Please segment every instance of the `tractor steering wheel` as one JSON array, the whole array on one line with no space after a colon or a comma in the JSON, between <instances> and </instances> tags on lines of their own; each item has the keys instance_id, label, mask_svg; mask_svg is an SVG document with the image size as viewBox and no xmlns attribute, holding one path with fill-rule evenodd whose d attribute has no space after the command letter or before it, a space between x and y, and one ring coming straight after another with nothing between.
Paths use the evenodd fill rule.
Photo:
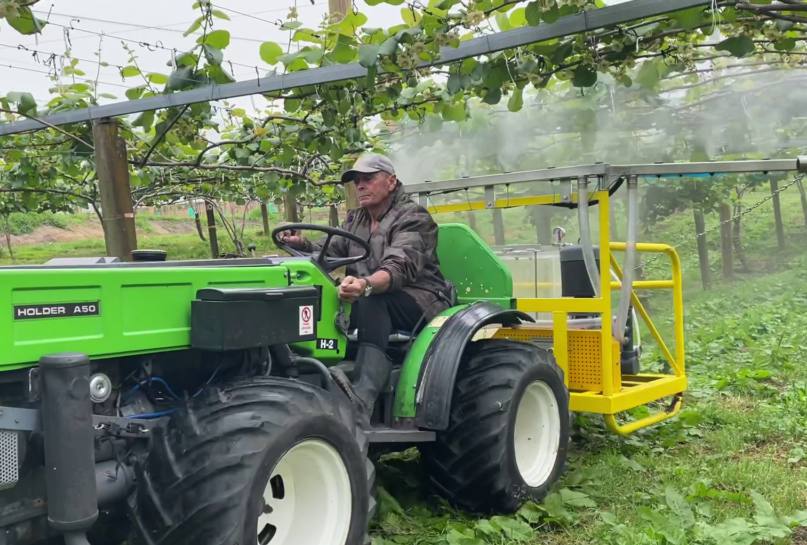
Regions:
<instances>
[{"instance_id":1,"label":"tractor steering wheel","mask_svg":"<svg viewBox=\"0 0 807 545\"><path fill-rule=\"evenodd\" d=\"M366 241L354 234L339 228L310 224L295 223L283 225L274 229L271 234L271 238L276 246L293 256L304 257L312 257L327 272L367 259L370 255L370 246ZM309 230L317 231L327 234L326 238L319 253L313 252L306 252L292 247L279 239L279 233L290 230L294 231ZM327 257L327 251L334 236L341 236L357 243L362 247L364 253L358 256L340 257Z\"/></svg>"}]
</instances>

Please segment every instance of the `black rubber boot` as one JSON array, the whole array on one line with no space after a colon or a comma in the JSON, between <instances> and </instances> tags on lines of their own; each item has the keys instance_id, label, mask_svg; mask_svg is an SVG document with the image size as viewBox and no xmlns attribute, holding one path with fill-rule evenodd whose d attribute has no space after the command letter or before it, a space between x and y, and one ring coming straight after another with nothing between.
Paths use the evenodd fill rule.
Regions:
<instances>
[{"instance_id":1,"label":"black rubber boot","mask_svg":"<svg viewBox=\"0 0 807 545\"><path fill-rule=\"evenodd\" d=\"M356 358L357 370L357 380L354 386L354 390L364 406L367 414L371 415L378 395L386 385L390 375L392 364L385 352L374 344L362 343L359 347Z\"/></svg>"},{"instance_id":2,"label":"black rubber boot","mask_svg":"<svg viewBox=\"0 0 807 545\"><path fill-rule=\"evenodd\" d=\"M355 362L356 366L355 378L353 383L349 382L343 372L338 369L331 369L331 373L335 381L346 393L351 400L355 403L366 418L368 422L372 414L376 399L387 383L391 370L392 364L385 352L373 344L363 343L359 345Z\"/></svg>"}]
</instances>

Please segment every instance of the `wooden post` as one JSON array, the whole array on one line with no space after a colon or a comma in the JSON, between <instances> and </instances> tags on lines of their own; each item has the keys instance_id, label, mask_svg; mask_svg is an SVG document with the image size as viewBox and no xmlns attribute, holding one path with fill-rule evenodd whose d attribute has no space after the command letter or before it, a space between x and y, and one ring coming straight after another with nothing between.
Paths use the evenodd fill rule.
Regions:
<instances>
[{"instance_id":1,"label":"wooden post","mask_svg":"<svg viewBox=\"0 0 807 545\"><path fill-rule=\"evenodd\" d=\"M338 208L334 203L329 206L329 225L333 227L339 227L340 223L339 224L339 219Z\"/></svg>"},{"instance_id":2,"label":"wooden post","mask_svg":"<svg viewBox=\"0 0 807 545\"><path fill-rule=\"evenodd\" d=\"M550 244L552 228L551 223L551 211L546 207L538 205L530 208L530 212L535 229L536 243L541 244Z\"/></svg>"},{"instance_id":3,"label":"wooden post","mask_svg":"<svg viewBox=\"0 0 807 545\"><path fill-rule=\"evenodd\" d=\"M205 201L205 205L208 229L208 233L210 241L211 256L214 260L219 257L219 249L218 245L214 203L210 201Z\"/></svg>"},{"instance_id":4,"label":"wooden post","mask_svg":"<svg viewBox=\"0 0 807 545\"><path fill-rule=\"evenodd\" d=\"M289 222L296 223L300 222L298 207L296 197L297 199L297 190L296 186L292 186L283 195L283 202L284 206L285 220Z\"/></svg>"},{"instance_id":5,"label":"wooden post","mask_svg":"<svg viewBox=\"0 0 807 545\"><path fill-rule=\"evenodd\" d=\"M733 278L732 238L731 223L731 209L728 203L721 203L719 207L720 221L721 244L722 264L722 272L724 280Z\"/></svg>"},{"instance_id":6,"label":"wooden post","mask_svg":"<svg viewBox=\"0 0 807 545\"><path fill-rule=\"evenodd\" d=\"M494 208L492 211L493 217L494 239L494 243L498 246L503 246L505 243L505 232L503 220L502 210L498 208Z\"/></svg>"},{"instance_id":7,"label":"wooden post","mask_svg":"<svg viewBox=\"0 0 807 545\"><path fill-rule=\"evenodd\" d=\"M785 249L785 239L783 223L782 219L780 198L778 188L778 181L774 178L770 178L770 189L772 196L776 233L777 241L779 249Z\"/></svg>"},{"instance_id":8,"label":"wooden post","mask_svg":"<svg viewBox=\"0 0 807 545\"><path fill-rule=\"evenodd\" d=\"M709 264L708 250L705 232L705 223L703 211L698 208L693 208L697 245L697 247L702 285L704 289L708 289L711 285L711 274Z\"/></svg>"},{"instance_id":9,"label":"wooden post","mask_svg":"<svg viewBox=\"0 0 807 545\"><path fill-rule=\"evenodd\" d=\"M800 197L801 203L804 219L805 226L807 226L807 194L800 178L796 183L800 193Z\"/></svg>"},{"instance_id":10,"label":"wooden post","mask_svg":"<svg viewBox=\"0 0 807 545\"><path fill-rule=\"evenodd\" d=\"M263 232L264 236L269 236L270 232L269 227L269 219L267 205L263 200L260 204L260 208L262 219Z\"/></svg>"},{"instance_id":11,"label":"wooden post","mask_svg":"<svg viewBox=\"0 0 807 545\"><path fill-rule=\"evenodd\" d=\"M336 23L343 19L352 6L351 0L328 0L329 10L329 16L331 23ZM359 203L356 188L354 182L344 183L345 200L347 209L354 209L359 208Z\"/></svg>"},{"instance_id":12,"label":"wooden post","mask_svg":"<svg viewBox=\"0 0 807 545\"><path fill-rule=\"evenodd\" d=\"M92 129L95 151L95 157L101 203L103 227L107 254L125 261L131 261L131 252L137 248L137 243L129 175L126 145L123 139L119 137L117 120L110 118L106 118L93 122Z\"/></svg>"}]
</instances>

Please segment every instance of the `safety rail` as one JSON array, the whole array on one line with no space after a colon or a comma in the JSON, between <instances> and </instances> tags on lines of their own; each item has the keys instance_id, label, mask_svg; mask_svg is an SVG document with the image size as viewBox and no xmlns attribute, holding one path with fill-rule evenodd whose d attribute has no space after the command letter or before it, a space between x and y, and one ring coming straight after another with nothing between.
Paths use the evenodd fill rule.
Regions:
<instances>
[{"instance_id":1,"label":"safety rail","mask_svg":"<svg viewBox=\"0 0 807 545\"><path fill-rule=\"evenodd\" d=\"M641 280L632 282L631 302L657 343L677 379L676 383L682 383L685 387L685 362L682 276L680 258L673 247L665 244L647 243L635 243L636 252L664 254L670 258L672 278L661 280ZM637 294L636 289L656 290L663 289L672 289L673 309L674 352L671 351ZM621 435L627 435L639 429L670 419L680 412L683 402L681 391L672 394L674 399L668 408L622 425L617 421L616 414L605 414L604 419L609 429ZM622 288L623 272L612 252L610 256L611 267L619 280L610 282L611 290ZM609 244L611 252L626 251L627 243L613 242ZM648 377L651 375L645 374L639 376Z\"/></svg>"}]
</instances>

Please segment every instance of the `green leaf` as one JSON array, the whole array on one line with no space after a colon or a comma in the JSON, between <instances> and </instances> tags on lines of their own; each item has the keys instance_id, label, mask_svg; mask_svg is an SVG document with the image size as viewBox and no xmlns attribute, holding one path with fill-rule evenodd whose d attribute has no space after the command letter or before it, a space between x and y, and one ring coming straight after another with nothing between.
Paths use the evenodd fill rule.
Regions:
<instances>
[{"instance_id":1,"label":"green leaf","mask_svg":"<svg viewBox=\"0 0 807 545\"><path fill-rule=\"evenodd\" d=\"M671 14L671 18L676 21L681 28L688 30L694 29L695 28L704 22L704 17L705 11L703 6L696 7L684 10Z\"/></svg>"},{"instance_id":2,"label":"green leaf","mask_svg":"<svg viewBox=\"0 0 807 545\"><path fill-rule=\"evenodd\" d=\"M220 10L214 9L210 11L212 15L217 18L226 20L230 20L230 17L224 12Z\"/></svg>"},{"instance_id":3,"label":"green leaf","mask_svg":"<svg viewBox=\"0 0 807 545\"><path fill-rule=\"evenodd\" d=\"M656 89L660 81L668 72L669 68L662 60L656 59L652 59L644 62L639 69L638 73L634 79L641 87L648 89Z\"/></svg>"},{"instance_id":4,"label":"green leaf","mask_svg":"<svg viewBox=\"0 0 807 545\"><path fill-rule=\"evenodd\" d=\"M316 44L321 45L323 41L321 37L312 30L307 28L303 28L296 30L292 37L292 41L299 42L307 42Z\"/></svg>"},{"instance_id":5,"label":"green leaf","mask_svg":"<svg viewBox=\"0 0 807 545\"><path fill-rule=\"evenodd\" d=\"M539 26L541 19L541 9L539 4L536 0L526 6L525 13L527 23L532 26Z\"/></svg>"},{"instance_id":6,"label":"green leaf","mask_svg":"<svg viewBox=\"0 0 807 545\"><path fill-rule=\"evenodd\" d=\"M795 38L786 38L784 37L779 39L774 42L774 49L781 51L792 51L796 46L797 42Z\"/></svg>"},{"instance_id":7,"label":"green leaf","mask_svg":"<svg viewBox=\"0 0 807 545\"><path fill-rule=\"evenodd\" d=\"M224 49L230 44L230 33L226 30L217 30L207 34L206 36L201 36L196 42L202 44L209 45L218 49Z\"/></svg>"},{"instance_id":8,"label":"green leaf","mask_svg":"<svg viewBox=\"0 0 807 545\"><path fill-rule=\"evenodd\" d=\"M220 84L232 83L236 80L220 65L211 65L207 68L207 72L209 76L215 83Z\"/></svg>"},{"instance_id":9,"label":"green leaf","mask_svg":"<svg viewBox=\"0 0 807 545\"><path fill-rule=\"evenodd\" d=\"M122 68L121 71L121 76L124 78L139 76L142 72L135 66L130 65Z\"/></svg>"},{"instance_id":10,"label":"green leaf","mask_svg":"<svg viewBox=\"0 0 807 545\"><path fill-rule=\"evenodd\" d=\"M494 516L489 520L492 526L499 529L501 534L510 542L513 540L520 542L528 540L534 537L535 533L530 525L523 521L513 517L505 516Z\"/></svg>"},{"instance_id":11,"label":"green leaf","mask_svg":"<svg viewBox=\"0 0 807 545\"><path fill-rule=\"evenodd\" d=\"M22 34L26 35L35 34L41 32L47 22L34 16L30 8L28 7L21 7L16 10L16 16L7 16L7 20L10 26Z\"/></svg>"},{"instance_id":12,"label":"green leaf","mask_svg":"<svg viewBox=\"0 0 807 545\"><path fill-rule=\"evenodd\" d=\"M339 22L329 27L338 33L345 36L352 37L356 34L357 30L367 22L367 18L364 14L357 12L350 12Z\"/></svg>"},{"instance_id":13,"label":"green leaf","mask_svg":"<svg viewBox=\"0 0 807 545\"><path fill-rule=\"evenodd\" d=\"M520 7L513 10L510 14L509 20L512 27L517 28L525 26L527 23L526 15L526 11L524 7Z\"/></svg>"},{"instance_id":14,"label":"green leaf","mask_svg":"<svg viewBox=\"0 0 807 545\"><path fill-rule=\"evenodd\" d=\"M563 501L559 493L551 493L544 498L543 508L550 517L558 521L567 522L575 519L569 511L565 509Z\"/></svg>"},{"instance_id":15,"label":"green leaf","mask_svg":"<svg viewBox=\"0 0 807 545\"><path fill-rule=\"evenodd\" d=\"M179 90L193 86L196 82L193 78L194 74L193 69L188 67L180 67L170 74L165 89L169 91Z\"/></svg>"},{"instance_id":16,"label":"green leaf","mask_svg":"<svg viewBox=\"0 0 807 545\"><path fill-rule=\"evenodd\" d=\"M668 486L665 490L665 498L667 505L677 516L682 526L687 529L693 527L695 524L695 519L692 511L685 498L673 488Z\"/></svg>"},{"instance_id":17,"label":"green leaf","mask_svg":"<svg viewBox=\"0 0 807 545\"><path fill-rule=\"evenodd\" d=\"M193 22L186 30L182 35L186 37L191 34L200 28L203 21L204 21L204 17L200 17L193 21Z\"/></svg>"},{"instance_id":18,"label":"green leaf","mask_svg":"<svg viewBox=\"0 0 807 545\"><path fill-rule=\"evenodd\" d=\"M380 48L378 45L368 45L364 44L359 47L359 64L364 67L368 68L375 65L377 61Z\"/></svg>"},{"instance_id":19,"label":"green leaf","mask_svg":"<svg viewBox=\"0 0 807 545\"><path fill-rule=\"evenodd\" d=\"M466 105L464 101L459 101L461 102L443 104L441 113L443 118L448 121L462 121L466 119Z\"/></svg>"},{"instance_id":20,"label":"green leaf","mask_svg":"<svg viewBox=\"0 0 807 545\"><path fill-rule=\"evenodd\" d=\"M680 522L677 518L666 516L660 512L647 507L640 507L638 510L641 518L650 523L654 532L663 537L669 545L687 545L687 538L685 530L681 527Z\"/></svg>"},{"instance_id":21,"label":"green leaf","mask_svg":"<svg viewBox=\"0 0 807 545\"><path fill-rule=\"evenodd\" d=\"M559 493L564 505L567 505L575 507L597 508L596 503L586 494L582 492L572 490L567 488L562 488Z\"/></svg>"},{"instance_id":22,"label":"green leaf","mask_svg":"<svg viewBox=\"0 0 807 545\"><path fill-rule=\"evenodd\" d=\"M27 92L12 92L7 95L8 100L9 100L17 105L17 111L26 114L36 114L36 102L33 96Z\"/></svg>"},{"instance_id":23,"label":"green leaf","mask_svg":"<svg viewBox=\"0 0 807 545\"><path fill-rule=\"evenodd\" d=\"M543 11L541 18L545 21L544 22L551 24L557 21L561 15L561 11L556 5L550 9Z\"/></svg>"},{"instance_id":24,"label":"green leaf","mask_svg":"<svg viewBox=\"0 0 807 545\"><path fill-rule=\"evenodd\" d=\"M496 87L497 88L488 88L485 93L483 100L484 103L492 105L498 104L501 99L502 94L500 88Z\"/></svg>"},{"instance_id":25,"label":"green leaf","mask_svg":"<svg viewBox=\"0 0 807 545\"><path fill-rule=\"evenodd\" d=\"M449 76L446 85L447 90L451 95L455 94L463 88L462 81L462 76L456 72L452 72Z\"/></svg>"},{"instance_id":26,"label":"green leaf","mask_svg":"<svg viewBox=\"0 0 807 545\"><path fill-rule=\"evenodd\" d=\"M356 49L351 45L349 40L345 40L341 35L336 46L330 55L337 63L350 63L355 59L356 53Z\"/></svg>"},{"instance_id":27,"label":"green leaf","mask_svg":"<svg viewBox=\"0 0 807 545\"><path fill-rule=\"evenodd\" d=\"M512 92L508 101L507 106L508 110L512 112L520 111L523 106L523 88L517 86Z\"/></svg>"},{"instance_id":28,"label":"green leaf","mask_svg":"<svg viewBox=\"0 0 807 545\"><path fill-rule=\"evenodd\" d=\"M220 65L223 60L223 53L221 50L210 45L203 45L203 49L207 62L212 65Z\"/></svg>"},{"instance_id":29,"label":"green leaf","mask_svg":"<svg viewBox=\"0 0 807 545\"><path fill-rule=\"evenodd\" d=\"M138 126L142 127L145 131L149 131L153 124L155 112L153 110L144 112L137 117L132 123L133 126Z\"/></svg>"},{"instance_id":30,"label":"green leaf","mask_svg":"<svg viewBox=\"0 0 807 545\"><path fill-rule=\"evenodd\" d=\"M715 49L728 52L737 57L744 57L755 51L755 46L751 37L746 35L742 35L726 39L715 46Z\"/></svg>"},{"instance_id":31,"label":"green leaf","mask_svg":"<svg viewBox=\"0 0 807 545\"><path fill-rule=\"evenodd\" d=\"M280 27L281 30L295 30L301 27L303 23L299 21L294 20L290 20L283 23Z\"/></svg>"},{"instance_id":32,"label":"green leaf","mask_svg":"<svg viewBox=\"0 0 807 545\"><path fill-rule=\"evenodd\" d=\"M157 73L150 73L146 75L148 81L155 84L164 84L168 82L168 78L165 74Z\"/></svg>"},{"instance_id":33,"label":"green leaf","mask_svg":"<svg viewBox=\"0 0 807 545\"><path fill-rule=\"evenodd\" d=\"M261 44L259 51L261 59L265 62L272 65L277 63L280 56L283 55L283 50L277 43L268 41Z\"/></svg>"},{"instance_id":34,"label":"green leaf","mask_svg":"<svg viewBox=\"0 0 807 545\"><path fill-rule=\"evenodd\" d=\"M379 55L388 56L393 55L396 51L399 45L399 41L398 37L394 36L385 40L381 45L379 49Z\"/></svg>"},{"instance_id":35,"label":"green leaf","mask_svg":"<svg viewBox=\"0 0 807 545\"><path fill-rule=\"evenodd\" d=\"M500 31L507 31L512 29L512 25L511 25L509 17L506 13L498 13L495 15L495 19Z\"/></svg>"},{"instance_id":36,"label":"green leaf","mask_svg":"<svg viewBox=\"0 0 807 545\"><path fill-rule=\"evenodd\" d=\"M145 90L145 86L137 86L139 87L134 87L126 90L125 94L128 99L133 100L140 98Z\"/></svg>"},{"instance_id":37,"label":"green leaf","mask_svg":"<svg viewBox=\"0 0 807 545\"><path fill-rule=\"evenodd\" d=\"M593 66L586 64L581 64L576 67L572 80L573 85L577 87L592 87L597 81L597 71Z\"/></svg>"},{"instance_id":38,"label":"green leaf","mask_svg":"<svg viewBox=\"0 0 807 545\"><path fill-rule=\"evenodd\" d=\"M401 15L403 20L408 26L413 27L417 26L420 19L420 14L412 8L406 7L401 9Z\"/></svg>"}]
</instances>

